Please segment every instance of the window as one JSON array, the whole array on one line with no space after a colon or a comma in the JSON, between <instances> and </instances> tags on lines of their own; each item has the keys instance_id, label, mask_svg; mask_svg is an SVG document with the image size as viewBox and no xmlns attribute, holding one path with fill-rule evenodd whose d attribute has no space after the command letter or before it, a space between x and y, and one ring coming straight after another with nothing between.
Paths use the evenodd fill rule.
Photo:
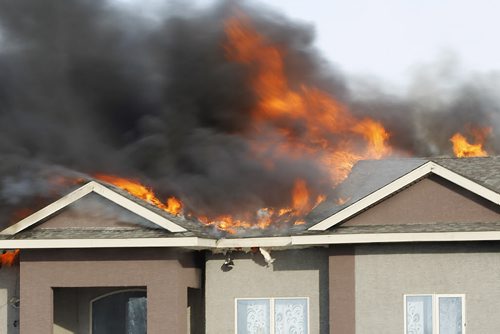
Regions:
<instances>
[{"instance_id":1,"label":"window","mask_svg":"<svg viewBox=\"0 0 500 334\"><path fill-rule=\"evenodd\" d=\"M437 294L424 294L420 295L405 295L405 334L465 334L465 295Z\"/></svg>"},{"instance_id":2,"label":"window","mask_svg":"<svg viewBox=\"0 0 500 334\"><path fill-rule=\"evenodd\" d=\"M253 299L236 299L236 317L235 321L237 334L283 334L287 333L308 334L309 332L308 309L309 305L308 298L257 298Z\"/></svg>"},{"instance_id":3,"label":"window","mask_svg":"<svg viewBox=\"0 0 500 334\"><path fill-rule=\"evenodd\" d=\"M146 333L147 323L147 296L145 290L122 290L106 294L91 301L91 334L119 333L136 334L142 334Z\"/></svg>"}]
</instances>

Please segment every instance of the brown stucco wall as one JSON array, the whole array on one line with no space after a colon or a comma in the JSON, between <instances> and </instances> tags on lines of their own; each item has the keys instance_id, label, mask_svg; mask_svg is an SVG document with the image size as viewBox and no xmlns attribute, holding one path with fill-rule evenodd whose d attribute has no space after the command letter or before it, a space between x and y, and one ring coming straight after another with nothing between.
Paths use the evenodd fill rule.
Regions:
<instances>
[{"instance_id":1,"label":"brown stucco wall","mask_svg":"<svg viewBox=\"0 0 500 334\"><path fill-rule=\"evenodd\" d=\"M365 225L408 224L432 224L438 222L449 223L464 222L494 222L500 220L500 207L438 176L432 176L422 180L345 222L342 226Z\"/></svg>"},{"instance_id":2,"label":"brown stucco wall","mask_svg":"<svg viewBox=\"0 0 500 334\"><path fill-rule=\"evenodd\" d=\"M197 267L193 253L170 249L71 249L67 250L22 250L20 261L20 292L21 302L20 317L21 323L20 334L48 334L53 332L53 287L132 287L143 286L147 288L148 300L148 334L171 333L187 333L187 287L200 287L200 271Z\"/></svg>"},{"instance_id":3,"label":"brown stucco wall","mask_svg":"<svg viewBox=\"0 0 500 334\"><path fill-rule=\"evenodd\" d=\"M354 246L348 245L339 245L330 247L329 262L329 304L330 334L355 334L355 263Z\"/></svg>"}]
</instances>

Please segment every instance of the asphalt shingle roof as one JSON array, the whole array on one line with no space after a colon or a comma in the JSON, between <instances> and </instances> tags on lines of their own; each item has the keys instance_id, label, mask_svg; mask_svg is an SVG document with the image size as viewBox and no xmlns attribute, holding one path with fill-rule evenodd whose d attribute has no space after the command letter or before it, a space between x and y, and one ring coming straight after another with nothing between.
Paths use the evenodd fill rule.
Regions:
<instances>
[{"instance_id":1,"label":"asphalt shingle roof","mask_svg":"<svg viewBox=\"0 0 500 334\"><path fill-rule=\"evenodd\" d=\"M483 186L500 194L500 156L494 156L492 157L464 158L434 158L430 160L434 162Z\"/></svg>"},{"instance_id":2,"label":"asphalt shingle roof","mask_svg":"<svg viewBox=\"0 0 500 334\"><path fill-rule=\"evenodd\" d=\"M100 229L88 228L50 228L46 229L28 229L20 232L14 235L0 235L0 239L7 240L36 239L117 239L140 238L153 238L190 237L195 236L190 232L173 233L163 229L136 228L132 229L122 229L104 228Z\"/></svg>"},{"instance_id":3,"label":"asphalt shingle roof","mask_svg":"<svg viewBox=\"0 0 500 334\"><path fill-rule=\"evenodd\" d=\"M438 222L431 224L393 224L381 225L359 226L343 226L341 225L331 230L326 231L321 233L330 235L335 234L343 234L388 233L421 233L444 232L466 232L489 231L500 231L500 220L497 222L486 222L466 223L462 222L458 223L446 223Z\"/></svg>"}]
</instances>

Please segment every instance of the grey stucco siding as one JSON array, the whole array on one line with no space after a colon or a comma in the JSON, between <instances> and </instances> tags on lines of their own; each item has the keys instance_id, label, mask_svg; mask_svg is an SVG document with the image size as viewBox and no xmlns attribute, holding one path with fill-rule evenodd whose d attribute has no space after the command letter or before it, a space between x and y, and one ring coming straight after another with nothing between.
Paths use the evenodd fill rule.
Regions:
<instances>
[{"instance_id":1,"label":"grey stucco siding","mask_svg":"<svg viewBox=\"0 0 500 334\"><path fill-rule=\"evenodd\" d=\"M495 314L500 308L500 243L481 243L461 243L435 244L427 243L396 245L364 245L356 246L355 259L355 321L357 334L379 334L404 333L404 294L465 294L465 312L467 333L497 334L500 327L500 318Z\"/></svg>"},{"instance_id":2,"label":"grey stucco siding","mask_svg":"<svg viewBox=\"0 0 500 334\"><path fill-rule=\"evenodd\" d=\"M4 267L0 268L0 333L11 334L15 334L19 333L19 310L13 306L12 302L19 297L19 266L15 266L11 267Z\"/></svg>"},{"instance_id":3,"label":"grey stucco siding","mask_svg":"<svg viewBox=\"0 0 500 334\"><path fill-rule=\"evenodd\" d=\"M206 333L234 333L235 327L235 298L295 297L309 297L309 315L310 333L328 333L328 250L324 248L314 248L316 249L277 251L270 253L276 261L270 266L266 268L261 253L247 254L240 252L233 252L234 265L231 271L220 270L224 260L224 255L208 255L206 265Z\"/></svg>"}]
</instances>

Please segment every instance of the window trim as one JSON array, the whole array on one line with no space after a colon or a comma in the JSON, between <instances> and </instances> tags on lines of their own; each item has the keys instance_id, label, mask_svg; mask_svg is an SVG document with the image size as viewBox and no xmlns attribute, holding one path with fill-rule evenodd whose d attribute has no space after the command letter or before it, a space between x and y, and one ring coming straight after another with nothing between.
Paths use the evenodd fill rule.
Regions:
<instances>
[{"instance_id":1,"label":"window trim","mask_svg":"<svg viewBox=\"0 0 500 334\"><path fill-rule=\"evenodd\" d=\"M439 334L439 298L444 297L460 297L462 302L462 334L466 334L466 327L467 323L466 312L466 294L448 294L426 293L422 293L418 294L403 294L403 305L404 323L403 334L407 334L407 297L419 297L430 296L432 299L432 330L433 334Z\"/></svg>"},{"instance_id":2,"label":"window trim","mask_svg":"<svg viewBox=\"0 0 500 334\"><path fill-rule=\"evenodd\" d=\"M275 334L275 301L277 300L297 299L306 300L307 320L307 333L310 334L310 297L296 296L298 297L254 297L234 298L234 329L235 329L234 333L237 334L238 332L238 300L269 300L270 310L269 320L270 322L270 334Z\"/></svg>"},{"instance_id":3,"label":"window trim","mask_svg":"<svg viewBox=\"0 0 500 334\"><path fill-rule=\"evenodd\" d=\"M89 301L89 334L93 334L93 321L92 317L93 311L93 303L99 300L112 295L127 292L146 292L146 297L147 295L147 288L131 288L129 289L122 289L109 292L101 295L94 298Z\"/></svg>"}]
</instances>

